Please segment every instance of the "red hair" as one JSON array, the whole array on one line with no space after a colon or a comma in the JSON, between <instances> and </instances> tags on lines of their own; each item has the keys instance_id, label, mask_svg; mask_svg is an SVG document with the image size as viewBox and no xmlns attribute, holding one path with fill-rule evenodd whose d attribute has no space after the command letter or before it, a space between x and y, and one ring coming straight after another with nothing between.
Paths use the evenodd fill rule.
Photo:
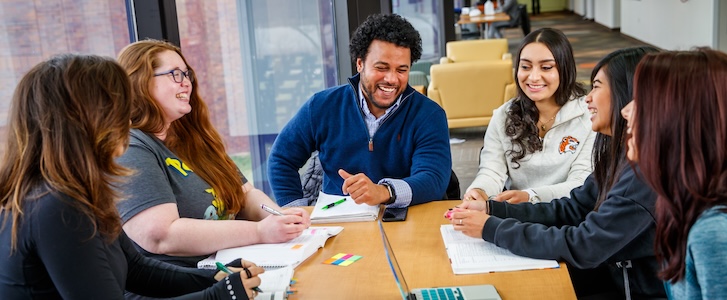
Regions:
<instances>
[{"instance_id":1,"label":"red hair","mask_svg":"<svg viewBox=\"0 0 727 300\"><path fill-rule=\"evenodd\" d=\"M634 94L635 108L633 129L635 141L638 149L639 165L646 181L657 192L656 216L657 220L655 249L657 260L664 266L659 274L660 278L674 282L684 278L688 233L702 212L718 204L724 204L727 200L727 83L727 54L706 48L699 48L693 51L667 52L647 55L641 62L635 74Z\"/></svg>"}]
</instances>

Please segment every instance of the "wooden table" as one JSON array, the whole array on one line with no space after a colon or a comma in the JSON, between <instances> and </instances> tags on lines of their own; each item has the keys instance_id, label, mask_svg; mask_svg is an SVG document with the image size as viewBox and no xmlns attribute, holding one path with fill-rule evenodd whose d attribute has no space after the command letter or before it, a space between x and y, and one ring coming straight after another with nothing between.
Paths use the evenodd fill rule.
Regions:
<instances>
[{"instance_id":1,"label":"wooden table","mask_svg":"<svg viewBox=\"0 0 727 300\"><path fill-rule=\"evenodd\" d=\"M473 17L465 16L461 17L457 23L458 25L471 24L477 24L481 31L481 37L484 39L488 39L487 32L490 24L494 22L505 21L510 21L510 16L506 13L501 13L496 13L493 15L486 15L482 14L478 16Z\"/></svg>"},{"instance_id":2,"label":"wooden table","mask_svg":"<svg viewBox=\"0 0 727 300\"><path fill-rule=\"evenodd\" d=\"M575 295L566 266L562 263L560 269L554 269L463 275L454 275L445 250L439 229L440 224L447 224L447 220L441 216L445 210L461 202L460 200L440 201L410 207L406 222L383 223L386 231L410 289L442 286L488 284L493 284L504 299L575 299ZM296 269L294 277L299 280L293 287L298 290L289 299L402 299L385 256L382 241L376 222L356 222L327 224L346 227L339 235L328 239L326 245ZM340 252L364 256L360 260L347 267L321 264L323 261Z\"/></svg>"}]
</instances>

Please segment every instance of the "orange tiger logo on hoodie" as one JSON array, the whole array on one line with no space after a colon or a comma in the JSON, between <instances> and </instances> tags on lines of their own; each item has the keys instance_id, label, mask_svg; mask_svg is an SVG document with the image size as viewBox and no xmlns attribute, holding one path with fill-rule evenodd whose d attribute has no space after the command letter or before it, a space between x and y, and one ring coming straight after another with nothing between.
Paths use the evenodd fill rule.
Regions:
<instances>
[{"instance_id":1,"label":"orange tiger logo on hoodie","mask_svg":"<svg viewBox=\"0 0 727 300\"><path fill-rule=\"evenodd\" d=\"M568 152L573 153L575 154L577 147L578 146L580 142L575 138L571 136L567 136L562 139L562 140L559 146L559 152L560 154L564 154Z\"/></svg>"}]
</instances>

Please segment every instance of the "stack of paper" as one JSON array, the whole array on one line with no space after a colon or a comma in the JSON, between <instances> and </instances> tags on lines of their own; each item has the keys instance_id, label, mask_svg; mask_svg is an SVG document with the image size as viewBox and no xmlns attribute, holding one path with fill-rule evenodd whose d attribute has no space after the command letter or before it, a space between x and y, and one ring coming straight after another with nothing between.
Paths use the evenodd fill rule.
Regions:
<instances>
[{"instance_id":1,"label":"stack of paper","mask_svg":"<svg viewBox=\"0 0 727 300\"><path fill-rule=\"evenodd\" d=\"M372 206L364 204L356 204L350 196L343 196L331 195L321 192L311 215L311 223L331 223L346 222L369 221L374 221L378 218L379 208L378 206ZM323 209L325 206L339 201L345 199L343 202L327 209Z\"/></svg>"},{"instance_id":2,"label":"stack of paper","mask_svg":"<svg viewBox=\"0 0 727 300\"><path fill-rule=\"evenodd\" d=\"M516 255L505 249L499 247L480 238L473 238L465 235L461 232L454 230L453 225L450 224L446 225L441 225L440 229L446 250L450 260L454 274L468 274L536 269L553 268L559 268L558 262L554 260L547 260L528 258Z\"/></svg>"},{"instance_id":3,"label":"stack of paper","mask_svg":"<svg viewBox=\"0 0 727 300\"><path fill-rule=\"evenodd\" d=\"M258 244L219 250L216 254L198 262L198 268L215 268L215 262L218 261L224 264L239 258L253 262L257 265L267 270L289 266L296 267L306 259L314 254L319 248L323 247L328 238L336 235L342 231L344 227L336 226L331 227L311 227L307 229L298 237L287 242L274 244Z\"/></svg>"}]
</instances>

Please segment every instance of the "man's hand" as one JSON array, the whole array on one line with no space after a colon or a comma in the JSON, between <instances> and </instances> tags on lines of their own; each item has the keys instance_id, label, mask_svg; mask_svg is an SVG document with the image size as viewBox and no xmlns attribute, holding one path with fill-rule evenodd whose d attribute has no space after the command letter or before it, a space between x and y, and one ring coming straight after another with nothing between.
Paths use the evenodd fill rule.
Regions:
<instances>
[{"instance_id":1,"label":"man's hand","mask_svg":"<svg viewBox=\"0 0 727 300\"><path fill-rule=\"evenodd\" d=\"M355 203L360 204L364 203L372 206L387 202L390 197L387 187L373 183L365 174L360 173L352 175L340 168L337 173L345 180L342 187L342 192L351 196Z\"/></svg>"}]
</instances>

